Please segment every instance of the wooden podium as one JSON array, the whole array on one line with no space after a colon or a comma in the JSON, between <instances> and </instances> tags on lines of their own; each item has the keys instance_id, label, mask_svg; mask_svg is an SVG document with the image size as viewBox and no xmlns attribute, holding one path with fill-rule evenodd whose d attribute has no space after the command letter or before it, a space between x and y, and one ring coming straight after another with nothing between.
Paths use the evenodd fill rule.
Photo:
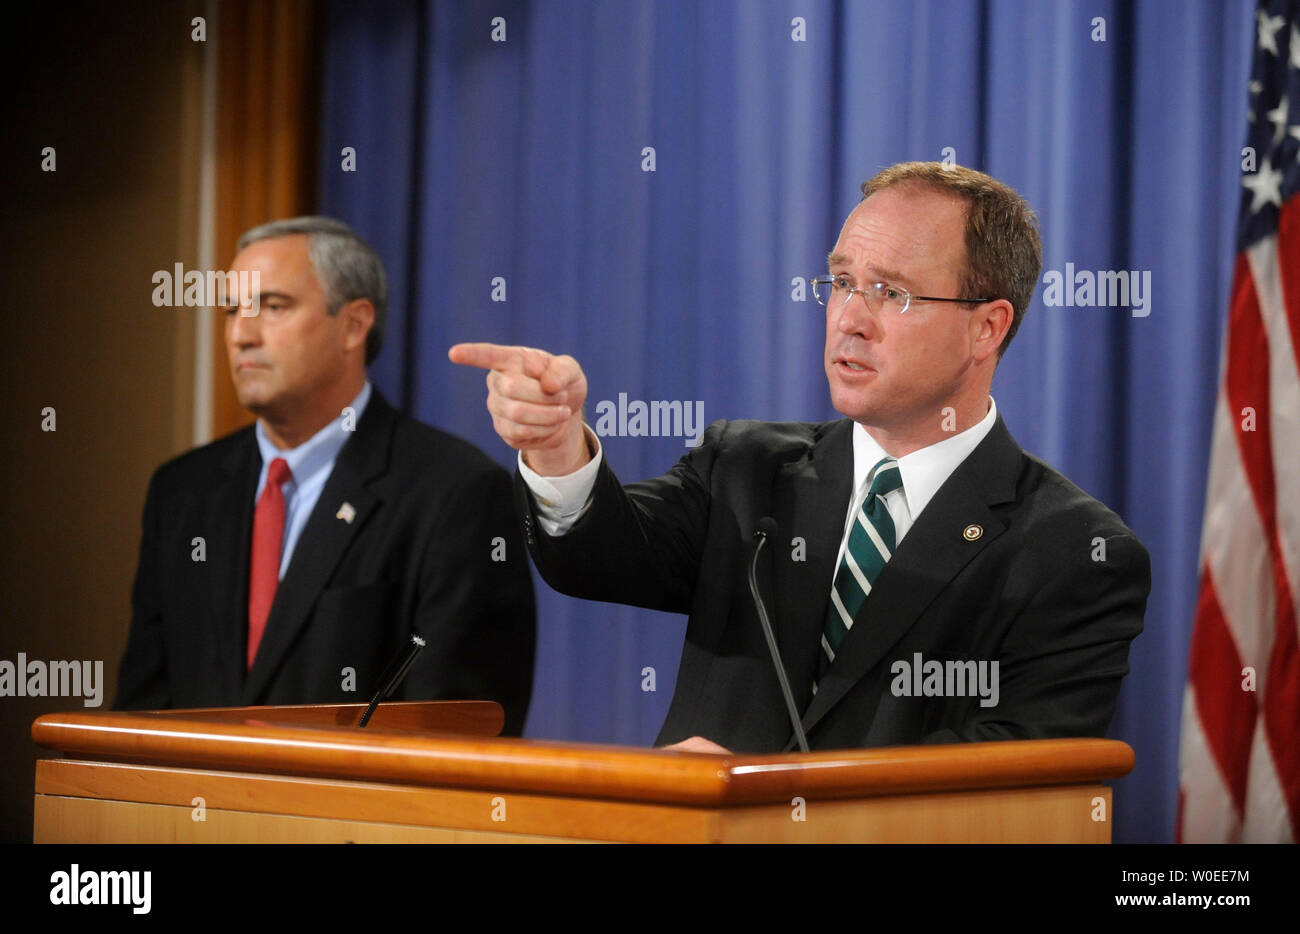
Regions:
<instances>
[{"instance_id":1,"label":"wooden podium","mask_svg":"<svg viewBox=\"0 0 1300 934\"><path fill-rule=\"evenodd\" d=\"M1122 776L1133 767L1133 751L1123 742L1095 739L1045 740L764 755L712 755L637 748L499 738L502 710L492 702L415 702L383 705L365 730L354 727L363 704L47 714L33 723L33 739L64 754L36 762L34 837L37 843L144 842L1032 842L1110 842L1112 795L1100 782Z\"/></svg>"}]
</instances>

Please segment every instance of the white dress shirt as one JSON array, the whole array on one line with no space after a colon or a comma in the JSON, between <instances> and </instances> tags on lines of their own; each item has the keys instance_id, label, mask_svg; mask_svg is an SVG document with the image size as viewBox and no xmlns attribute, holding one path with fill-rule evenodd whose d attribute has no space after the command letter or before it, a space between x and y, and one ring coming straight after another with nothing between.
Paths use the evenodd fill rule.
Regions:
<instances>
[{"instance_id":1,"label":"white dress shirt","mask_svg":"<svg viewBox=\"0 0 1300 934\"><path fill-rule=\"evenodd\" d=\"M899 545L923 510L946 480L987 435L996 420L996 404L990 395L989 409L982 420L969 428L897 459L903 486L885 495L885 504L895 527L895 549ZM854 519L869 491L872 468L883 458L889 456L860 423L853 425L854 473L853 495L846 515L840 548L835 564L836 571L842 560Z\"/></svg>"},{"instance_id":2,"label":"white dress shirt","mask_svg":"<svg viewBox=\"0 0 1300 934\"><path fill-rule=\"evenodd\" d=\"M990 395L989 410L981 421L966 430L897 459L903 486L885 496L885 503L895 526L895 545L899 543L941 486L992 429L997 413L995 402ZM602 457L601 443L588 426L587 436L595 451L593 459L574 473L558 477L542 477L526 465L521 452L518 458L519 471L537 503L538 520L544 532L551 536L562 536L580 519L588 507ZM845 518L840 548L835 564L837 570L842 559L854 518L869 490L871 469L887 454L860 423L853 426L854 490Z\"/></svg>"}]
</instances>

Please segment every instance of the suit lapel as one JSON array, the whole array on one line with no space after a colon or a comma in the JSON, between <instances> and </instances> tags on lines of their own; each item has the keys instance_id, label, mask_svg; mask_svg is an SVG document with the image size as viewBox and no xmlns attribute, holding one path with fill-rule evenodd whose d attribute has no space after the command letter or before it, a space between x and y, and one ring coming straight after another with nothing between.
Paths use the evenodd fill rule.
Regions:
<instances>
[{"instance_id":1,"label":"suit lapel","mask_svg":"<svg viewBox=\"0 0 1300 934\"><path fill-rule=\"evenodd\" d=\"M382 502L373 488L374 481L386 473L395 412L374 389L372 396L353 436L345 444L296 545L289 567L278 587L261 644L242 693L242 704L255 704L280 668L346 549Z\"/></svg>"},{"instance_id":2,"label":"suit lapel","mask_svg":"<svg viewBox=\"0 0 1300 934\"><path fill-rule=\"evenodd\" d=\"M783 466L777 473L773 502L777 504L778 533L772 554L777 630L786 635L782 651L797 704L811 690L812 648L819 645L846 513L850 502L853 471L852 420L844 419L831 423L804 456ZM802 538L806 549L804 560L792 560L791 540Z\"/></svg>"},{"instance_id":3,"label":"suit lapel","mask_svg":"<svg viewBox=\"0 0 1300 934\"><path fill-rule=\"evenodd\" d=\"M942 485L885 566L858 614L836 657L819 684L819 690L802 717L805 731L811 730L869 670L876 666L957 574L1005 531L1006 525L989 507L1013 500L1022 453L999 415L988 435ZM980 535L972 541L964 532L969 526L979 526Z\"/></svg>"},{"instance_id":4,"label":"suit lapel","mask_svg":"<svg viewBox=\"0 0 1300 934\"><path fill-rule=\"evenodd\" d=\"M239 692L245 677L249 561L254 500L261 462L254 434L250 427L220 465L221 478L206 504L205 527L209 538L208 551L214 558L213 566L218 570L211 577L211 590L200 613L206 613L217 640L217 658L214 662L220 682L221 696L234 696Z\"/></svg>"}]
</instances>

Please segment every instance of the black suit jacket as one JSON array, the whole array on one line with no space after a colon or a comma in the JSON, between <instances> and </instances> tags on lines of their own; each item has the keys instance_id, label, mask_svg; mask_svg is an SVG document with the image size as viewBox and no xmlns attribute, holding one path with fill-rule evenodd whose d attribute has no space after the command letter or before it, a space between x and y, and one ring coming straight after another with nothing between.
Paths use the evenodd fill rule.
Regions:
<instances>
[{"instance_id":1,"label":"black suit jacket","mask_svg":"<svg viewBox=\"0 0 1300 934\"><path fill-rule=\"evenodd\" d=\"M535 641L535 608L530 573L511 503L509 474L471 444L398 413L376 391L338 458L279 585L254 666L246 671L248 569L254 496L262 459L252 426L175 459L156 470L148 492L128 643L121 665L116 706L127 709L369 701L383 670L414 632L428 643L396 699L493 699L505 706L507 734L521 732L531 691ZM338 517L344 502L356 512L351 521ZM345 668L356 673L351 691Z\"/></svg>"},{"instance_id":2,"label":"black suit jacket","mask_svg":"<svg viewBox=\"0 0 1300 934\"><path fill-rule=\"evenodd\" d=\"M658 741L665 744L699 734L736 751L778 751L792 746L792 731L746 580L755 526L763 516L775 518L779 532L760 555L759 576L810 745L825 749L918 743L1103 735L1112 717L1130 642L1140 632L1150 584L1149 558L1142 544L1114 513L1017 445L999 416L992 430L938 490L885 566L815 695L811 686L852 489L852 422L805 423L715 422L700 444L663 477L622 487L605 460L600 469L589 510L565 536L546 536L536 521L534 503L517 473L516 495L531 553L545 580L561 593L690 614L674 696ZM999 703L982 707L979 696L898 696L896 662L915 663L918 652L924 662L998 662Z\"/></svg>"}]
</instances>

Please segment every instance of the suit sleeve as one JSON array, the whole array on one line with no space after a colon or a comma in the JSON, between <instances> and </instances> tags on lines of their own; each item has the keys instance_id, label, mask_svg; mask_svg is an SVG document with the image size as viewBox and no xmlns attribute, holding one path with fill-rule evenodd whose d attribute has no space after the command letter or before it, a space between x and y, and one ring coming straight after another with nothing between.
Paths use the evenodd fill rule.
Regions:
<instances>
[{"instance_id":1,"label":"suit sleeve","mask_svg":"<svg viewBox=\"0 0 1300 934\"><path fill-rule=\"evenodd\" d=\"M1106 536L1106 560L1093 562L1090 552L1059 570L1034 595L1008 629L998 657L998 703L986 708L975 702L965 722L958 729L944 729L925 735L923 743L1104 736L1114 713L1122 679L1128 673L1128 644L1142 631L1145 608L1150 589L1150 562L1147 550L1127 531Z\"/></svg>"},{"instance_id":2,"label":"suit sleeve","mask_svg":"<svg viewBox=\"0 0 1300 934\"><path fill-rule=\"evenodd\" d=\"M419 595L412 630L427 640L424 654L432 663L415 665L402 689L408 699L448 698L496 700L505 710L504 735L521 735L531 695L536 637L535 605L530 568L511 501L511 481L508 472L494 465L470 472L441 502L440 513L421 559Z\"/></svg>"},{"instance_id":3,"label":"suit sleeve","mask_svg":"<svg viewBox=\"0 0 1300 934\"><path fill-rule=\"evenodd\" d=\"M562 536L547 536L538 522L535 503L522 478L516 471L515 495L529 547L542 577L557 591L579 598L632 605L675 613L689 613L708 529L711 472L722 445L726 421L710 424L700 445L684 456L669 472L658 478L621 486L606 457L602 460L587 512Z\"/></svg>"},{"instance_id":4,"label":"suit sleeve","mask_svg":"<svg viewBox=\"0 0 1300 934\"><path fill-rule=\"evenodd\" d=\"M163 709L171 706L171 694L166 665L166 649L162 620L162 607L160 594L161 572L159 565L159 481L156 473L150 484L143 515L141 545L132 598L132 616L127 645L120 665L116 700L113 706L117 709Z\"/></svg>"}]
</instances>

